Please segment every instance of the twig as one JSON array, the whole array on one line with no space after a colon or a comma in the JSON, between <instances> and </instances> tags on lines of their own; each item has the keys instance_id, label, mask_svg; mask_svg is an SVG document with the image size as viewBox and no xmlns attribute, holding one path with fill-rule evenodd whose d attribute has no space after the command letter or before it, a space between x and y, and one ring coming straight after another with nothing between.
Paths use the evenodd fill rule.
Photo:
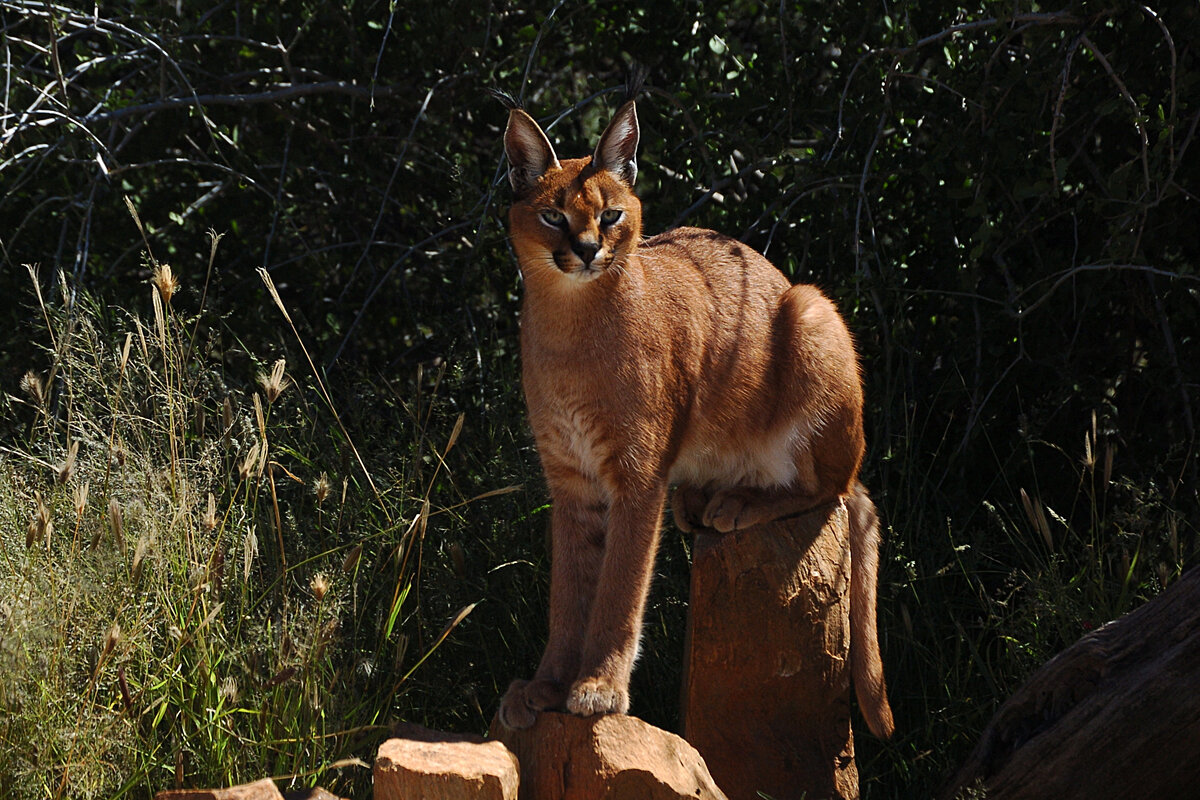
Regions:
<instances>
[{"instance_id":1,"label":"twig","mask_svg":"<svg viewBox=\"0 0 1200 800\"><path fill-rule=\"evenodd\" d=\"M414 244L398 257L376 283L369 294L363 301L353 321L336 350L327 363L331 367L338 359L349 339L360 323L367 308L398 266L405 261L420 248L449 234L472 225L474 221L468 220L448 227Z\"/></svg>"},{"instance_id":2,"label":"twig","mask_svg":"<svg viewBox=\"0 0 1200 800\"><path fill-rule=\"evenodd\" d=\"M343 423L316 367L289 313L284 305L271 277L265 268L260 267L257 271L264 283L270 295L291 328L304 354L323 397L338 426L355 456L360 467L377 500L380 500L380 509L391 524L392 520L386 506L382 502L382 497L371 476L358 450Z\"/></svg>"},{"instance_id":3,"label":"twig","mask_svg":"<svg viewBox=\"0 0 1200 800\"><path fill-rule=\"evenodd\" d=\"M1049 137L1049 152L1051 176L1054 182L1054 192L1058 193L1060 184L1056 164L1056 137L1060 122L1063 117L1062 109L1067 91L1073 57L1083 37L1077 36L1073 40L1067 52L1061 74L1060 88L1055 107Z\"/></svg>"},{"instance_id":4,"label":"twig","mask_svg":"<svg viewBox=\"0 0 1200 800\"><path fill-rule=\"evenodd\" d=\"M522 75L521 87L518 94L518 101L523 104L525 100L525 89L528 82L533 60L539 48L542 38L549 28L556 13L565 4L566 0L558 0L554 7L550 10L538 31L528 53L525 68Z\"/></svg>"},{"instance_id":5,"label":"twig","mask_svg":"<svg viewBox=\"0 0 1200 800\"><path fill-rule=\"evenodd\" d=\"M842 94L839 100L836 128L834 141L823 160L829 161L841 140L844 129L844 109L855 73L866 60L879 55L892 55L897 59L910 55L924 47L956 34L993 27L1002 24L1030 26L1045 25L1081 26L1085 20L1069 12L1045 12L1039 13L1017 14L1003 19L992 18L957 24L931 35L922 38L911 45L903 47L886 47L866 50L855 63L847 77ZM885 92L895 74L895 60L884 85Z\"/></svg>"},{"instance_id":6,"label":"twig","mask_svg":"<svg viewBox=\"0 0 1200 800\"><path fill-rule=\"evenodd\" d=\"M1173 272L1142 264L1085 264L1061 271L1057 276L1050 276L1033 284L1017 296L1016 301L1019 302L1021 297L1030 292L1036 285L1054 279L1050 286L1041 297L1028 306L1016 310L1017 318L1024 318L1048 300L1055 290L1065 282L1079 274L1087 272L1126 271L1135 271L1174 279L1200 283L1200 277Z\"/></svg>"},{"instance_id":7,"label":"twig","mask_svg":"<svg viewBox=\"0 0 1200 800\"><path fill-rule=\"evenodd\" d=\"M863 269L861 264L862 249L861 222L866 196L866 185L874 155L882 138L890 111L886 99L886 91L898 65L898 59L894 59L889 69L884 82L885 100L884 109L880 116L875 135L865 157L858 187L858 199L856 207L854 230L855 262L855 274L863 274Z\"/></svg>"},{"instance_id":8,"label":"twig","mask_svg":"<svg viewBox=\"0 0 1200 800\"><path fill-rule=\"evenodd\" d=\"M446 82L461 76L447 75L439 79L427 92L413 120L400 152L396 157L392 171L383 193L379 208L363 249L343 287L339 300L344 299L372 245L376 241L377 233L382 221L392 189L400 172L406 165L406 155L415 135L417 127L420 123L436 91Z\"/></svg>"},{"instance_id":9,"label":"twig","mask_svg":"<svg viewBox=\"0 0 1200 800\"><path fill-rule=\"evenodd\" d=\"M274 103L298 97L325 94L338 94L356 97L389 96L400 92L400 87L391 86L367 88L345 81L323 81L325 82L290 85L252 94L214 94L164 98L153 102L90 115L83 117L90 122L104 122L129 116L177 108L213 106L245 106Z\"/></svg>"},{"instance_id":10,"label":"twig","mask_svg":"<svg viewBox=\"0 0 1200 800\"><path fill-rule=\"evenodd\" d=\"M1141 110L1136 101L1114 70L1108 60L1092 42L1086 33L1080 33L1080 40L1092 53L1105 70L1116 85L1119 91L1132 110L1134 123L1140 136L1141 142L1141 158L1144 175L1146 197L1151 194L1151 181L1148 157L1149 145L1147 132L1141 118Z\"/></svg>"},{"instance_id":11,"label":"twig","mask_svg":"<svg viewBox=\"0 0 1200 800\"><path fill-rule=\"evenodd\" d=\"M881 48L873 52L904 55L958 33L992 27L1001 24L1064 25L1081 25L1084 21L1070 12L1049 12L1018 14L1001 19L991 18L953 25L935 34L929 35L906 47L891 47Z\"/></svg>"}]
</instances>

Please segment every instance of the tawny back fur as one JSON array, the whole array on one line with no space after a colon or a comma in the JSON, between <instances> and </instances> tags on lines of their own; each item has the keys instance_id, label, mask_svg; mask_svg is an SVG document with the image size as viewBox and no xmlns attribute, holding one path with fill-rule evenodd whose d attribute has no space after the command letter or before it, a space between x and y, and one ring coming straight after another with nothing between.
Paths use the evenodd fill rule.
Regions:
<instances>
[{"instance_id":1,"label":"tawny back fur","mask_svg":"<svg viewBox=\"0 0 1200 800\"><path fill-rule=\"evenodd\" d=\"M578 714L624 712L668 486L677 485L672 504L676 523L684 530L732 531L843 499L851 518L851 644L853 673L863 713L874 733L887 737L893 730L878 647L875 616L878 527L874 507L857 478L864 450L861 377L852 339L835 306L815 286L793 285L754 249L713 231L682 227L643 241L640 203L633 191L639 133L634 103L629 100L616 114L591 157L560 161L534 119L513 108L504 140L516 197L509 216L511 237L524 281L521 333L523 380L530 420L552 498L552 559L549 642L533 681L514 681L501 704L502 723L526 728L539 710L564 708Z\"/></svg>"}]
</instances>

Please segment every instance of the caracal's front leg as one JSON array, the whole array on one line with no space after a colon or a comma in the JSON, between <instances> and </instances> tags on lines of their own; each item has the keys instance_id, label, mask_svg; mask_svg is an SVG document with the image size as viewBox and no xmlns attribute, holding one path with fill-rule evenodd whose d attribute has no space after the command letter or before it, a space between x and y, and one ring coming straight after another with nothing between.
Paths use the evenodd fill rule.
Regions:
<instances>
[{"instance_id":1,"label":"caracal's front leg","mask_svg":"<svg viewBox=\"0 0 1200 800\"><path fill-rule=\"evenodd\" d=\"M501 703L499 714L502 723L511 729L526 729L534 723L538 711L565 708L568 690L578 675L589 614L603 555L607 509L602 497L580 476L552 485L551 536L551 575L548 642L533 680L517 680L510 685Z\"/></svg>"},{"instance_id":2,"label":"caracal's front leg","mask_svg":"<svg viewBox=\"0 0 1200 800\"><path fill-rule=\"evenodd\" d=\"M588 622L578 677L570 689L566 703L568 711L583 716L608 713L626 713L629 707L629 683L639 644L643 615L656 553L667 486L663 485L637 492L623 493L615 497L609 509L608 530L599 578Z\"/></svg>"}]
</instances>

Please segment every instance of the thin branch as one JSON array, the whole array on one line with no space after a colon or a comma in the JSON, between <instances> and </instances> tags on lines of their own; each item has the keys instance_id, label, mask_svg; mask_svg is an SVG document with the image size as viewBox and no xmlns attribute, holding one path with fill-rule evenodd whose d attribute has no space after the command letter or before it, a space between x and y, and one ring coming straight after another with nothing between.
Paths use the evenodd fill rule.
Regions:
<instances>
[{"instance_id":1,"label":"thin branch","mask_svg":"<svg viewBox=\"0 0 1200 800\"><path fill-rule=\"evenodd\" d=\"M1075 53L1083 37L1076 36L1069 46L1061 73L1060 89L1055 106L1049 137L1049 151L1051 174L1054 184L1054 192L1058 194L1060 183L1056 163L1056 137L1060 122L1064 116L1062 110L1066 95L1069 82L1071 66Z\"/></svg>"},{"instance_id":2,"label":"thin branch","mask_svg":"<svg viewBox=\"0 0 1200 800\"><path fill-rule=\"evenodd\" d=\"M459 76L447 75L438 80L426 93L425 97L414 118L402 147L394 162L392 171L387 184L384 189L380 206L362 252L356 262L339 296L339 301L344 298L369 252L372 245L377 240L377 234L383 218L392 189L402 168L407 165L406 155L416 133L417 128L435 94L443 84ZM373 98L376 92L373 88L370 93Z\"/></svg>"},{"instance_id":3,"label":"thin branch","mask_svg":"<svg viewBox=\"0 0 1200 800\"><path fill-rule=\"evenodd\" d=\"M290 85L254 94L216 94L166 98L150 103L122 108L85 117L89 122L104 122L129 116L176 108L214 106L247 106L273 103L298 97L327 94L336 94L367 98L371 96L389 96L400 91L401 87L392 86L368 88L345 81L324 81L326 82Z\"/></svg>"},{"instance_id":4,"label":"thin branch","mask_svg":"<svg viewBox=\"0 0 1200 800\"><path fill-rule=\"evenodd\" d=\"M369 294L363 301L352 323L332 356L327 363L327 368L331 367L338 359L344 348L362 320L368 307L383 286L398 267L420 248L461 229L470 227L474 224L473 220L467 220L450 226L414 244L395 260L381 278L377 281Z\"/></svg>"},{"instance_id":5,"label":"thin branch","mask_svg":"<svg viewBox=\"0 0 1200 800\"><path fill-rule=\"evenodd\" d=\"M1148 136L1144 125L1141 119L1141 110L1136 101L1104 55L1091 41L1085 33L1080 33L1080 40L1093 54L1114 82L1122 96L1132 109L1134 122L1140 136L1142 146L1141 155L1144 176L1146 196L1151 194L1151 181L1148 157L1149 145Z\"/></svg>"},{"instance_id":6,"label":"thin branch","mask_svg":"<svg viewBox=\"0 0 1200 800\"><path fill-rule=\"evenodd\" d=\"M896 47L882 48L876 52L904 55L958 33L991 27L1002 24L1060 25L1067 26L1083 24L1083 20L1075 15L1065 11L1053 12L1019 14L1004 18L990 18L957 24L935 34L927 36L908 46L900 48Z\"/></svg>"},{"instance_id":7,"label":"thin branch","mask_svg":"<svg viewBox=\"0 0 1200 800\"><path fill-rule=\"evenodd\" d=\"M1016 299L1019 303L1021 297L1029 293L1039 284L1049 280L1054 280L1041 297L1028 306L1017 310L1016 314L1018 318L1024 318L1048 300L1053 293L1064 283L1082 273L1088 272L1135 271L1174 279L1200 283L1200 277L1170 271L1142 264L1086 264L1061 271L1057 276L1051 276L1035 283L1020 293Z\"/></svg>"}]
</instances>

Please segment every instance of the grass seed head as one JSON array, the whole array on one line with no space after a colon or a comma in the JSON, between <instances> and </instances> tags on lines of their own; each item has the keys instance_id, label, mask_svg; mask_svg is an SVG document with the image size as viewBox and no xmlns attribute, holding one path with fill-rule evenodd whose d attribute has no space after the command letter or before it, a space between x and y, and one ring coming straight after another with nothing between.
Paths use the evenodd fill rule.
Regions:
<instances>
[{"instance_id":1,"label":"grass seed head","mask_svg":"<svg viewBox=\"0 0 1200 800\"><path fill-rule=\"evenodd\" d=\"M356 569L362 554L363 546L360 542L352 548L345 558L342 565L343 572L348 573L352 573Z\"/></svg>"},{"instance_id":2,"label":"grass seed head","mask_svg":"<svg viewBox=\"0 0 1200 800\"><path fill-rule=\"evenodd\" d=\"M249 450L239 466L239 479L243 481L247 480L254 471L259 459L259 445L255 444Z\"/></svg>"},{"instance_id":3,"label":"grass seed head","mask_svg":"<svg viewBox=\"0 0 1200 800\"><path fill-rule=\"evenodd\" d=\"M151 281L158 291L164 305L169 305L173 296L179 288L179 282L169 264L162 263L157 265L152 274Z\"/></svg>"},{"instance_id":4,"label":"grass seed head","mask_svg":"<svg viewBox=\"0 0 1200 800\"><path fill-rule=\"evenodd\" d=\"M74 473L79 446L78 440L71 442L65 460L56 467L56 475L58 483L63 484L67 483Z\"/></svg>"},{"instance_id":5,"label":"grass seed head","mask_svg":"<svg viewBox=\"0 0 1200 800\"><path fill-rule=\"evenodd\" d=\"M127 452L123 442L118 438L112 444L109 451L110 465L114 468L119 468L125 465L127 458Z\"/></svg>"},{"instance_id":6,"label":"grass seed head","mask_svg":"<svg viewBox=\"0 0 1200 800\"><path fill-rule=\"evenodd\" d=\"M34 515L29 524L27 531L26 547L30 548L38 542L43 542L48 545L53 531L53 523L50 511L39 492L35 492L36 509Z\"/></svg>"},{"instance_id":7,"label":"grass seed head","mask_svg":"<svg viewBox=\"0 0 1200 800\"><path fill-rule=\"evenodd\" d=\"M84 511L86 507L90 488L88 481L76 485L73 489L72 494L73 504L77 517L82 517Z\"/></svg>"},{"instance_id":8,"label":"grass seed head","mask_svg":"<svg viewBox=\"0 0 1200 800\"><path fill-rule=\"evenodd\" d=\"M254 525L251 525L246 534L243 545L243 579L248 580L253 563L258 554L258 542Z\"/></svg>"},{"instance_id":9,"label":"grass seed head","mask_svg":"<svg viewBox=\"0 0 1200 800\"><path fill-rule=\"evenodd\" d=\"M314 491L318 505L322 505L327 498L331 490L331 483L327 472L322 472L314 486Z\"/></svg>"},{"instance_id":10,"label":"grass seed head","mask_svg":"<svg viewBox=\"0 0 1200 800\"><path fill-rule=\"evenodd\" d=\"M147 535L143 535L139 539L135 548L131 569L134 583L140 581L141 574L145 559L150 547L150 541Z\"/></svg>"},{"instance_id":11,"label":"grass seed head","mask_svg":"<svg viewBox=\"0 0 1200 800\"><path fill-rule=\"evenodd\" d=\"M126 549L124 535L123 514L116 497L111 497L109 502L108 509L109 526L115 541L123 556Z\"/></svg>"},{"instance_id":12,"label":"grass seed head","mask_svg":"<svg viewBox=\"0 0 1200 800\"><path fill-rule=\"evenodd\" d=\"M106 635L101 655L100 661L105 660L112 652L120 641L121 633L121 629L119 623L114 621Z\"/></svg>"},{"instance_id":13,"label":"grass seed head","mask_svg":"<svg viewBox=\"0 0 1200 800\"><path fill-rule=\"evenodd\" d=\"M31 370L25 373L21 379L20 384L21 390L27 394L39 408L44 407L46 401L45 384L42 378L35 372Z\"/></svg>"},{"instance_id":14,"label":"grass seed head","mask_svg":"<svg viewBox=\"0 0 1200 800\"><path fill-rule=\"evenodd\" d=\"M260 374L258 378L259 383L269 404L273 404L278 398L292 383L284 375L287 362L283 359L279 359L274 364L269 374Z\"/></svg>"},{"instance_id":15,"label":"grass seed head","mask_svg":"<svg viewBox=\"0 0 1200 800\"><path fill-rule=\"evenodd\" d=\"M310 587L317 601L321 602L327 594L329 587L329 582L324 574L319 573L314 576L310 582Z\"/></svg>"},{"instance_id":16,"label":"grass seed head","mask_svg":"<svg viewBox=\"0 0 1200 800\"><path fill-rule=\"evenodd\" d=\"M207 532L214 530L217 524L216 507L214 495L210 492L207 497L207 506L205 510L201 515L200 522L203 529Z\"/></svg>"}]
</instances>

